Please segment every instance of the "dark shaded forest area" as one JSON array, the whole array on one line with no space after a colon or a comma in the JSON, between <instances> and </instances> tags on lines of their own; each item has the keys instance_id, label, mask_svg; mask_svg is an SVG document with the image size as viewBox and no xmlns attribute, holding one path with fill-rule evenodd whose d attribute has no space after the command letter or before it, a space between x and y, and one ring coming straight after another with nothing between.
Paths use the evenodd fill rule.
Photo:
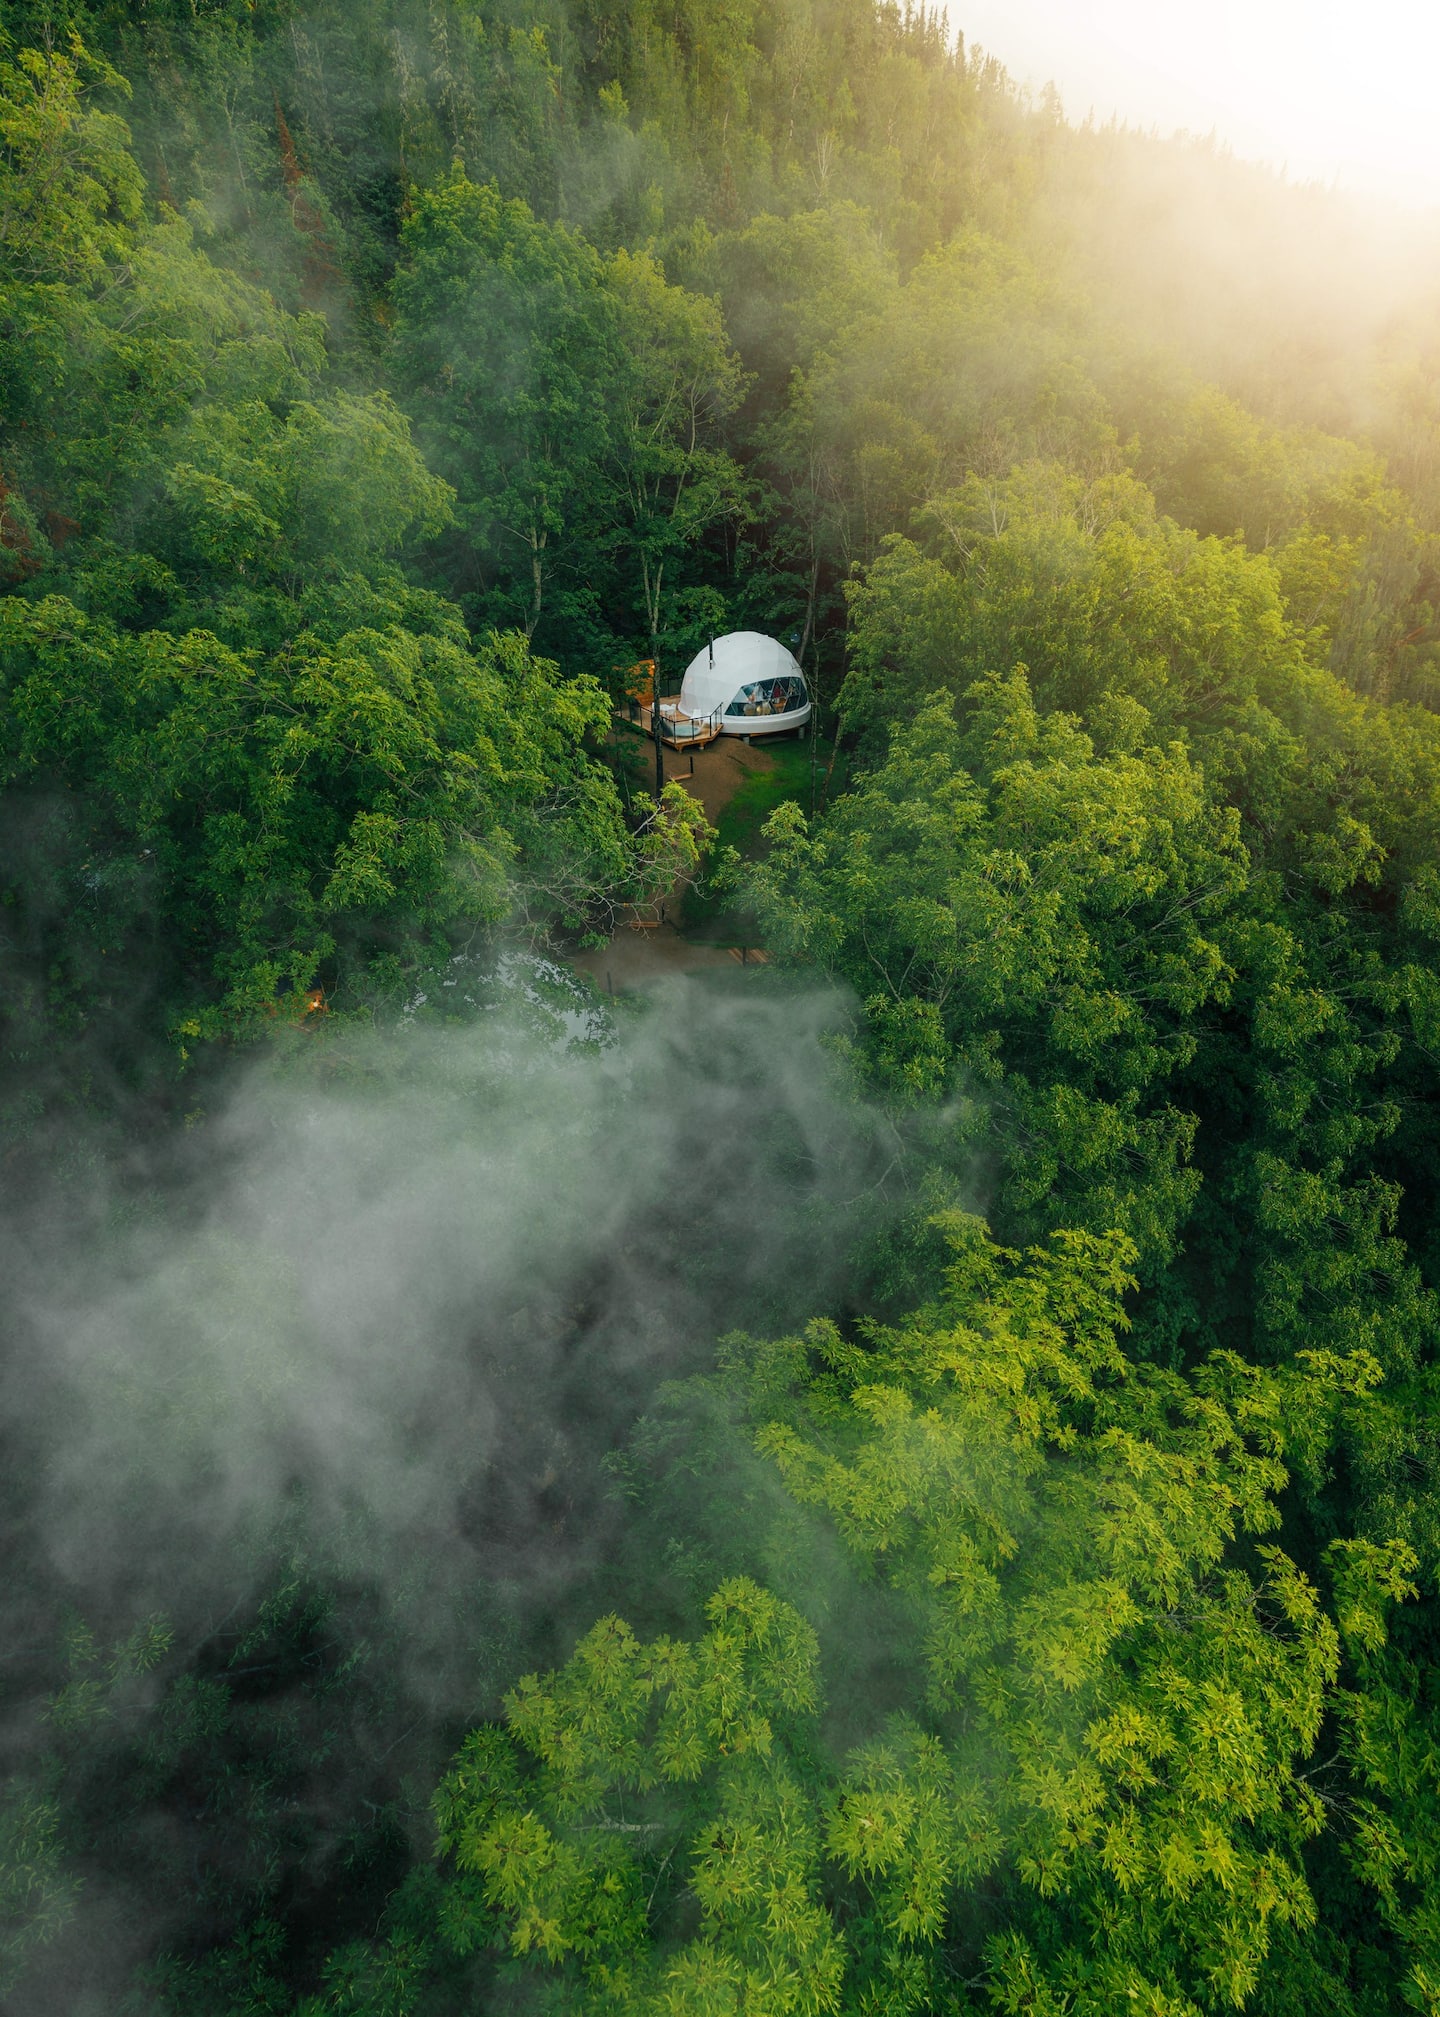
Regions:
<instances>
[{"instance_id":1,"label":"dark shaded forest area","mask_svg":"<svg viewBox=\"0 0 1440 2017\"><path fill-rule=\"evenodd\" d=\"M1071 124L926 10L867 0L9 0L0 24L0 1468L6 1587L0 1655L0 1998L14 2015L442 2017L464 2011L667 2017L1440 2015L1440 1212L1440 291L1437 223L1291 184L1208 143ZM679 783L647 796L609 737L636 660L671 682L708 638L748 628L788 640L821 702L810 801L783 801L746 859L725 853ZM630 907L693 877L750 917L770 964L616 1000L568 966Z\"/></svg>"}]
</instances>

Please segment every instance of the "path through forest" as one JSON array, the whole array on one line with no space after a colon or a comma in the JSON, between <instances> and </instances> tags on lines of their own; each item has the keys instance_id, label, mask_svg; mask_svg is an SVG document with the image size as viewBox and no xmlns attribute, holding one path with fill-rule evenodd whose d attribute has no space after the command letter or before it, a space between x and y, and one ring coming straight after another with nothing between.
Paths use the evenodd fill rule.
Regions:
<instances>
[{"instance_id":1,"label":"path through forest","mask_svg":"<svg viewBox=\"0 0 1440 2017\"><path fill-rule=\"evenodd\" d=\"M663 922L646 926L622 925L603 946L573 953L570 963L608 989L638 986L669 973L728 968L739 963L729 947L688 941L675 926L674 917L681 907L674 891L662 906ZM665 782L678 781L698 799L712 826L748 776L774 768L774 758L762 744L747 744L737 737L723 736L708 747L693 751L663 750Z\"/></svg>"}]
</instances>

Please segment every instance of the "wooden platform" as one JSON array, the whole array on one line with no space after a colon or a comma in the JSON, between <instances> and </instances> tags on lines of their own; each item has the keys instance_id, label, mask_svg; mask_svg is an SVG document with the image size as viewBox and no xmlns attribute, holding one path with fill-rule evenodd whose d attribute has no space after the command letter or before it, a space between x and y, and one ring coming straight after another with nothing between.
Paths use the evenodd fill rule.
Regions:
<instances>
[{"instance_id":1,"label":"wooden platform","mask_svg":"<svg viewBox=\"0 0 1440 2017\"><path fill-rule=\"evenodd\" d=\"M705 747L717 740L723 732L717 718L697 718L682 715L676 720L661 709L661 741L668 747L684 750ZM632 715L622 708L616 711L616 720L642 734L648 739L653 739L652 709L650 703L639 703L637 715ZM685 732L677 732L683 725Z\"/></svg>"}]
</instances>

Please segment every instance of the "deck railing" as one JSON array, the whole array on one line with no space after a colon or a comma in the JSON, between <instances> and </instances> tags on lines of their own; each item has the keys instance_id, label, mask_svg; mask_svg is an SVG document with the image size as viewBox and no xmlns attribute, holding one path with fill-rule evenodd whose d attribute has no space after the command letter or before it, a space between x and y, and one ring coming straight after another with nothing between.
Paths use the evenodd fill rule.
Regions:
<instances>
[{"instance_id":1,"label":"deck railing","mask_svg":"<svg viewBox=\"0 0 1440 2017\"><path fill-rule=\"evenodd\" d=\"M663 700L660 705L660 731L662 741L676 747L693 742L709 742L720 732L721 709L716 709L706 716L694 716L677 712L668 713Z\"/></svg>"},{"instance_id":2,"label":"deck railing","mask_svg":"<svg viewBox=\"0 0 1440 2017\"><path fill-rule=\"evenodd\" d=\"M667 711L667 699L673 705L678 696L668 696L661 699L659 717L661 741L672 747L706 744L716 739L721 732L721 708L703 717ZM628 704L628 718L637 725L647 738L653 736L655 723L652 702L632 700Z\"/></svg>"}]
</instances>

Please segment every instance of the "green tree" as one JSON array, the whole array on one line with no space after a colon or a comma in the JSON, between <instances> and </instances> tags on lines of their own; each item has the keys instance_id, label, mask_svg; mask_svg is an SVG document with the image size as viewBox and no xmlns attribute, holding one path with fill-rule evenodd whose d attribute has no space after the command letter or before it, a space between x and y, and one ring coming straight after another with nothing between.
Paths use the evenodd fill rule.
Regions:
<instances>
[{"instance_id":1,"label":"green tree","mask_svg":"<svg viewBox=\"0 0 1440 2017\"><path fill-rule=\"evenodd\" d=\"M426 445L458 489L459 522L473 550L480 607L500 620L519 621L532 637L561 576L560 636L567 611L593 609L593 566L601 533L595 491L598 470L609 449L620 368L618 321L600 257L579 235L536 219L523 202L502 200L494 185L476 187L458 170L419 199L404 230L405 265L396 286L398 369Z\"/></svg>"},{"instance_id":2,"label":"green tree","mask_svg":"<svg viewBox=\"0 0 1440 2017\"><path fill-rule=\"evenodd\" d=\"M342 1002L411 985L418 968L511 913L518 876L535 916L581 920L591 894L625 878L629 854L610 773L586 756L585 741L608 719L605 698L592 680L561 681L513 635L472 649L456 623L437 635L358 628L330 642L304 637L272 654L238 653L204 632L127 634L57 598L0 604L0 671L6 697L4 775L13 803L43 807L34 863L22 864L6 916L20 947L82 1017L135 977L135 964L158 954L169 1026L189 1035L256 1028L283 1003L295 1004L326 975Z\"/></svg>"},{"instance_id":3,"label":"green tree","mask_svg":"<svg viewBox=\"0 0 1440 2017\"><path fill-rule=\"evenodd\" d=\"M1237 1541L1275 1528L1287 1426L1329 1385L1367 1386L1375 1368L1319 1357L1281 1378L1220 1353L1189 1379L1131 1365L1118 1344L1131 1255L1125 1241L1070 1234L1022 1258L994 1248L974 1223L952 1220L953 1262L943 1301L852 1344L828 1323L778 1345L735 1342L703 1390L736 1427L726 1551L768 1569L776 1593L731 1579L707 1605L711 1629L698 1640L641 1642L616 1618L599 1624L558 1674L526 1680L507 1700L507 1726L469 1739L439 1797L442 1845L456 1868L441 1926L463 1948L492 1938L561 1972L560 2008L691 2011L959 2011L982 1983L998 2008L1107 2011L1121 1999L1172 2012L1240 2008L1254 1988L1273 1940L1314 1923L1302 1855L1325 1816L1301 1769L1316 1741L1337 1665L1337 1637L1307 1579L1270 1543L1235 1558ZM679 1518L697 1472L682 1455L679 1476L657 1484L661 1520ZM733 1465L750 1436L786 1489ZM893 1683L882 1706L866 1679L883 1642ZM851 1735L839 1748L824 1740L827 1716Z\"/></svg>"},{"instance_id":4,"label":"green tree","mask_svg":"<svg viewBox=\"0 0 1440 2017\"><path fill-rule=\"evenodd\" d=\"M89 102L97 88L123 92L124 80L73 33L65 50L27 48L0 64L0 273L13 285L95 281L113 258L122 256L142 212L142 181L129 147L130 133L121 118Z\"/></svg>"},{"instance_id":5,"label":"green tree","mask_svg":"<svg viewBox=\"0 0 1440 2017\"><path fill-rule=\"evenodd\" d=\"M879 1084L898 1093L935 1094L968 1080L985 1093L978 1114L1005 1142L1009 1208L1091 1226L1124 1225L1141 1241L1149 1266L1169 1260L1194 1200L1196 1178L1188 1167L1194 1123L1166 1097L1171 1076L1195 1053L1190 1021L1208 1004L1226 1002L1232 981L1228 918L1247 869L1234 814L1209 805L1202 775L1179 745L1100 755L1068 717L1038 715L1023 670L972 687L973 727L962 737L949 702L936 698L893 741L889 760L846 795L813 834L797 806L782 807L770 823L771 855L749 878L753 900L776 950L850 981L865 1002L866 1058Z\"/></svg>"},{"instance_id":6,"label":"green tree","mask_svg":"<svg viewBox=\"0 0 1440 2017\"><path fill-rule=\"evenodd\" d=\"M618 566L638 590L639 611L652 656L659 654L668 592L673 597L702 538L719 520L739 518L744 504L739 467L719 443L719 426L738 404L742 387L738 362L728 344L717 303L668 283L652 257L620 251L609 262L609 280L617 302L620 343L627 365L618 386L613 445L604 470L616 529L625 546Z\"/></svg>"}]
</instances>

